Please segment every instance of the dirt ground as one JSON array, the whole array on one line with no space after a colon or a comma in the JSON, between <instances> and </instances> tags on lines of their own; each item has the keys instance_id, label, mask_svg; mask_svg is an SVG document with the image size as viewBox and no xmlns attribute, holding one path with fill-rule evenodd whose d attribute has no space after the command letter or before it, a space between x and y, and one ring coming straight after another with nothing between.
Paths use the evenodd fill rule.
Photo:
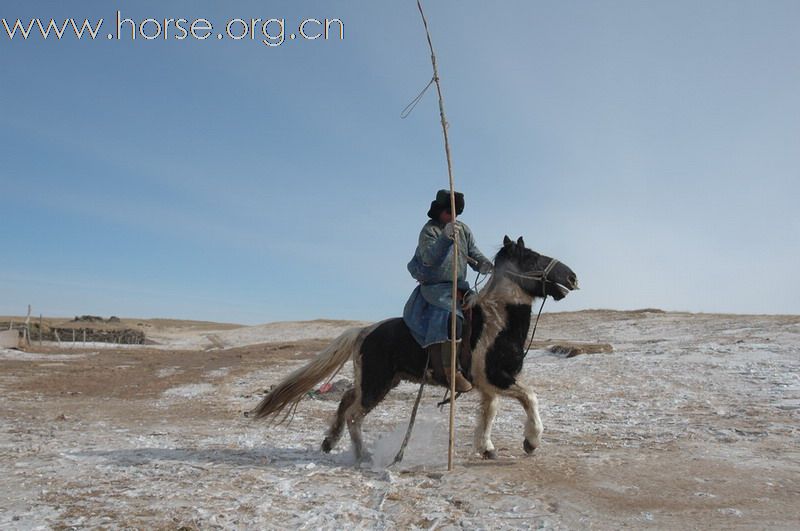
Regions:
<instances>
[{"instance_id":1,"label":"dirt ground","mask_svg":"<svg viewBox=\"0 0 800 531\"><path fill-rule=\"evenodd\" d=\"M594 312L545 315L538 334L546 343L554 338L611 343L615 351L567 358L542 349L530 351L524 375L538 393L545 430L541 447L530 457L522 451L523 412L515 402L502 401L493 437L501 458L485 462L471 452L476 398L468 395L459 400L456 470L446 473L447 415L432 405L441 397L439 390L427 390L406 460L397 469L384 466L399 445L417 388L402 383L363 425L374 462L354 464L346 434L332 454L322 454L318 447L337 400L307 398L290 425L275 426L246 419L242 413L255 405L263 392L322 348L328 340L284 341L212 350L173 350L158 348L97 349L33 347L34 352L0 351L0 529L135 528L149 529L270 528L595 528L799 528L800 511L800 317L704 315L651 312ZM339 377L352 378L349 367Z\"/></svg>"}]
</instances>

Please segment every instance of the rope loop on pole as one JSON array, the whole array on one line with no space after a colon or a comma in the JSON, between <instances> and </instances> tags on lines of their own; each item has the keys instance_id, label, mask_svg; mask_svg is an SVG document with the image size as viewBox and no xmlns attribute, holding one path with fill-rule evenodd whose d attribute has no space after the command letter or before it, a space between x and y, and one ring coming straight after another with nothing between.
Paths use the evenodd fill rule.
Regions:
<instances>
[{"instance_id":1,"label":"rope loop on pole","mask_svg":"<svg viewBox=\"0 0 800 531\"><path fill-rule=\"evenodd\" d=\"M429 82L422 90L403 110L400 115L400 119L405 119L411 113L422 98L429 88L433 83L438 81L438 78L434 76Z\"/></svg>"}]
</instances>

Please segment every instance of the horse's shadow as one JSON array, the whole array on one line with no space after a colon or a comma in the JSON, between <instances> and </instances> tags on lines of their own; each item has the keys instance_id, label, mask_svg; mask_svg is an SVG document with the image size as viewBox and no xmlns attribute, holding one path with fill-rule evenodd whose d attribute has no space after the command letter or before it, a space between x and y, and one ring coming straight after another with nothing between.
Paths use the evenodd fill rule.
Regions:
<instances>
[{"instance_id":1,"label":"horse's shadow","mask_svg":"<svg viewBox=\"0 0 800 531\"><path fill-rule=\"evenodd\" d=\"M136 467L158 464L174 464L206 470L221 466L232 468L265 469L312 469L319 467L331 469L341 467L351 469L370 476L374 474L381 476L389 469L399 473L431 472L431 464L405 463L394 468L382 463L378 464L369 460L358 463L352 450L329 454L310 448L293 448L265 447L244 449L228 448L144 448L121 449L73 452L67 455L73 458L119 468ZM462 464L467 468L514 466L518 465L518 460L513 459L489 460L466 459Z\"/></svg>"},{"instance_id":2,"label":"horse's shadow","mask_svg":"<svg viewBox=\"0 0 800 531\"><path fill-rule=\"evenodd\" d=\"M137 448L75 452L70 454L73 458L95 460L100 459L111 465L118 467L134 467L157 463L182 463L198 468L221 466L257 468L292 468L313 467L319 465L331 467L345 466L352 467L357 466L353 453L347 451L335 454L325 454L317 450L306 448L278 448L274 447L245 449L223 448L187 448Z\"/></svg>"}]
</instances>

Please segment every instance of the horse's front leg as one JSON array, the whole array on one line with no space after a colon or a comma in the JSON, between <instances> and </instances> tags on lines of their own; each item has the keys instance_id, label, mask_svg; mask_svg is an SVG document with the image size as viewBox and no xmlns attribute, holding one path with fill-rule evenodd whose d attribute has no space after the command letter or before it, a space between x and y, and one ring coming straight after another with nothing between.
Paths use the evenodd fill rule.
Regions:
<instances>
[{"instance_id":1,"label":"horse's front leg","mask_svg":"<svg viewBox=\"0 0 800 531\"><path fill-rule=\"evenodd\" d=\"M543 431L543 427L539 413L538 406L538 400L535 394L531 388L519 382L517 382L503 392L503 394L517 399L525 410L527 416L527 420L525 425L523 446L526 453L530 454L538 447L541 441L541 435Z\"/></svg>"},{"instance_id":2,"label":"horse's front leg","mask_svg":"<svg viewBox=\"0 0 800 531\"><path fill-rule=\"evenodd\" d=\"M496 459L497 455L495 448L491 440L491 433L493 422L496 415L498 402L496 394L491 394L480 388L481 397L481 401L475 433L474 440L474 445L475 451L481 454L484 459Z\"/></svg>"}]
</instances>

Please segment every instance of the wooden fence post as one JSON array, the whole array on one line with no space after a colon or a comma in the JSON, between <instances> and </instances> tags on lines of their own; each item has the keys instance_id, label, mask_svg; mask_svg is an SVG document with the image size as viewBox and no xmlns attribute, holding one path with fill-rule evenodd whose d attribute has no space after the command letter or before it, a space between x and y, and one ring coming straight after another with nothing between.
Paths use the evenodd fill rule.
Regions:
<instances>
[{"instance_id":1,"label":"wooden fence post","mask_svg":"<svg viewBox=\"0 0 800 531\"><path fill-rule=\"evenodd\" d=\"M27 314L25 323L24 334L24 341L26 346L30 346L30 333L29 328L30 324L31 306L29 303L27 310Z\"/></svg>"}]
</instances>

